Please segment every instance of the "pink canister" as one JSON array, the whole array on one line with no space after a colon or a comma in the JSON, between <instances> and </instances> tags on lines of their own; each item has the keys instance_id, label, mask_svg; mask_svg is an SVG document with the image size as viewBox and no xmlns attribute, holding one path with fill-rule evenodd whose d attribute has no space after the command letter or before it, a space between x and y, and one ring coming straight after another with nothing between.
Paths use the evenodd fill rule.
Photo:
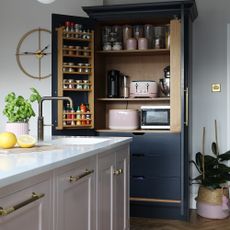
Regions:
<instances>
[{"instance_id":1,"label":"pink canister","mask_svg":"<svg viewBox=\"0 0 230 230\"><path fill-rule=\"evenodd\" d=\"M129 38L128 40L127 38L126 44L127 50L136 50L137 48L137 40L134 38Z\"/></svg>"},{"instance_id":2,"label":"pink canister","mask_svg":"<svg viewBox=\"0 0 230 230\"><path fill-rule=\"evenodd\" d=\"M139 38L138 41L138 49L140 50L144 50L148 48L148 40L147 39L142 37L143 38Z\"/></svg>"}]
</instances>

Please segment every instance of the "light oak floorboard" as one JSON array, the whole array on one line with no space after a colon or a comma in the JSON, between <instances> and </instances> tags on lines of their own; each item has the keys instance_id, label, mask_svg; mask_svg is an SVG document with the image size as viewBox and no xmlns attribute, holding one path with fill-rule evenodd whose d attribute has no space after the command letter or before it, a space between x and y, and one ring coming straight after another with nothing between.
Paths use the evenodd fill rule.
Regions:
<instances>
[{"instance_id":1,"label":"light oak floorboard","mask_svg":"<svg viewBox=\"0 0 230 230\"><path fill-rule=\"evenodd\" d=\"M203 218L197 215L195 211L196 210L192 210L190 215L190 219L188 222L184 221L174 220L162 219L140 218L132 217L131 220L131 230L230 230L230 218L227 218L223 220L214 220Z\"/></svg>"}]
</instances>

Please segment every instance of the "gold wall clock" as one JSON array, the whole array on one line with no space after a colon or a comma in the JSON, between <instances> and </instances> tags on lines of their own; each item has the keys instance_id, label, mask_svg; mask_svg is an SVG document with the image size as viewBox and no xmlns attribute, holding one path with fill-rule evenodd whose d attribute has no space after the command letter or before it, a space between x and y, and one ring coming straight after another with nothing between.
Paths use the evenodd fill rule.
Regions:
<instances>
[{"instance_id":1,"label":"gold wall clock","mask_svg":"<svg viewBox=\"0 0 230 230\"><path fill-rule=\"evenodd\" d=\"M28 76L32 78L41 80L47 78L51 76L51 31L43 28L36 28L24 34L20 40L17 46L16 53L16 57L17 63L22 72Z\"/></svg>"}]
</instances>

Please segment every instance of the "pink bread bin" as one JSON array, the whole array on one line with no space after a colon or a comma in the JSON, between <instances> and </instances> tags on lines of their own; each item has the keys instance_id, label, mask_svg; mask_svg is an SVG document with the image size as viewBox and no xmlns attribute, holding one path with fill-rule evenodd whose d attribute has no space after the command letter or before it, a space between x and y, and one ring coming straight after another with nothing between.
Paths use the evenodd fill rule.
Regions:
<instances>
[{"instance_id":1,"label":"pink bread bin","mask_svg":"<svg viewBox=\"0 0 230 230\"><path fill-rule=\"evenodd\" d=\"M128 130L133 130L138 128L139 126L139 117L138 110L132 109L112 109L110 110L109 111L109 129L113 129Z\"/></svg>"}]
</instances>

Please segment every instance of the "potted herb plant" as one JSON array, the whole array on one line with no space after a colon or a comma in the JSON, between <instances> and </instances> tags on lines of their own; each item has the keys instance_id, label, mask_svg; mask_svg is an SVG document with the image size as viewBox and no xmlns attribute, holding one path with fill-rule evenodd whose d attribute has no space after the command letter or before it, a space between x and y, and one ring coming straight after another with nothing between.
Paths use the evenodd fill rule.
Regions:
<instances>
[{"instance_id":1,"label":"potted herb plant","mask_svg":"<svg viewBox=\"0 0 230 230\"><path fill-rule=\"evenodd\" d=\"M35 113L32 107L32 103L36 101L38 102L41 100L41 96L35 88L31 88L32 93L29 99L26 99L22 96L16 96L15 92L10 92L5 98L5 103L6 103L4 108L3 113L8 119L8 121L6 124L6 131L11 132L12 132L17 136L30 133L29 132L29 126L28 122L31 117L35 116Z\"/></svg>"},{"instance_id":2,"label":"potted herb plant","mask_svg":"<svg viewBox=\"0 0 230 230\"><path fill-rule=\"evenodd\" d=\"M214 219L221 219L225 218L229 216L229 189L226 182L230 181L230 167L226 166L226 161L230 160L230 150L220 155L219 150L217 136L217 124L215 120L215 141L211 145L212 154L207 156L204 152L205 132L205 128L203 128L202 143L202 152L198 152L195 157L195 161L192 160L191 163L194 164L199 174L196 178L192 179L200 185L198 192L198 196L196 197L197 205L197 214L203 217Z\"/></svg>"}]
</instances>

